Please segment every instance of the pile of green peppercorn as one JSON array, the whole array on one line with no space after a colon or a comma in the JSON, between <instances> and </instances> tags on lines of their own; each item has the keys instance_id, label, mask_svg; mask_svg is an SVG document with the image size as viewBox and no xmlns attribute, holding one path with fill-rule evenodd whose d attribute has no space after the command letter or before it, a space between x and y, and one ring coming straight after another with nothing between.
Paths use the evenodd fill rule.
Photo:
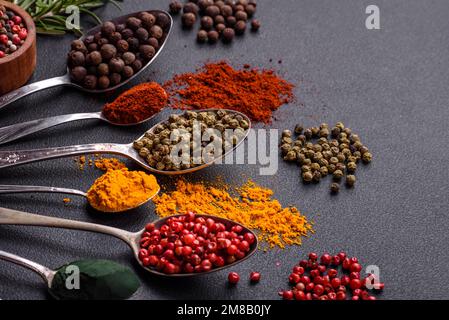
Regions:
<instances>
[{"instance_id":1,"label":"pile of green peppercorn","mask_svg":"<svg viewBox=\"0 0 449 320\"><path fill-rule=\"evenodd\" d=\"M197 38L198 42L203 43L207 42L212 43L216 43L220 38L225 42L230 42L234 39L235 35L243 35L247 28L247 23L255 14L257 5L255 0L189 0L184 6L179 0L175 0L170 3L170 13L177 14L183 12L181 19L184 28L191 29L200 15L200 28L197 34ZM260 27L260 21L254 18L251 22L251 31L257 31Z\"/></svg>"},{"instance_id":2,"label":"pile of green peppercorn","mask_svg":"<svg viewBox=\"0 0 449 320\"><path fill-rule=\"evenodd\" d=\"M131 77L153 58L165 39L171 23L171 19L167 14L160 12L155 13L141 12L135 17L129 17L123 24L116 24L110 21L104 22L100 31L93 35L88 35L82 40L72 41L70 53L68 55L68 66L70 70L71 79L77 83L88 89L106 89L114 86Z\"/></svg>"},{"instance_id":3,"label":"pile of green peppercorn","mask_svg":"<svg viewBox=\"0 0 449 320\"><path fill-rule=\"evenodd\" d=\"M237 113L224 110L202 112L188 111L182 114L174 114L170 115L168 120L159 124L147 132L144 137L134 142L134 149L138 151L140 156L145 159L150 166L161 171L177 171L190 169L205 164L205 156L203 153L207 145L212 142L218 142L222 148L222 155L231 150L245 138L247 131L250 127L249 119ZM183 154L177 154L181 159L182 163L177 163L173 160L171 155L174 148L181 142L187 142L188 153ZM209 141L202 141L206 133L206 129L215 129L217 134L211 134ZM179 135L174 136L174 130L185 130ZM198 124L198 132L194 132L194 124ZM213 158L219 158L219 156L212 154L207 155ZM202 134L197 141L195 138L195 134Z\"/></svg>"},{"instance_id":4,"label":"pile of green peppercorn","mask_svg":"<svg viewBox=\"0 0 449 320\"><path fill-rule=\"evenodd\" d=\"M372 156L367 147L363 145L358 135L353 133L350 128L345 127L343 123L339 122L331 130L326 123L321 124L320 127L315 127L304 129L300 124L295 127L296 140L293 140L293 133L289 130L284 130L282 134L281 145L281 151L285 161L294 162L301 166L301 175L304 182L308 183L313 182L318 183L321 179L330 174L332 175L334 181L331 185L331 192L338 193L340 189L340 181L345 177L345 182L348 187L353 187L356 181L355 173L360 160L366 164L372 162ZM329 135L332 137L329 141Z\"/></svg>"}]
</instances>

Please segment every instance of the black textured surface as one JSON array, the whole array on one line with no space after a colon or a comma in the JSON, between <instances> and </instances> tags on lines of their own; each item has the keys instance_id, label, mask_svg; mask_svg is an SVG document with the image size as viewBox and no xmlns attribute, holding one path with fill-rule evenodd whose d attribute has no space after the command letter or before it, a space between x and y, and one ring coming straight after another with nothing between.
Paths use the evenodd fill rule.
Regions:
<instances>
[{"instance_id":1,"label":"black textured surface","mask_svg":"<svg viewBox=\"0 0 449 320\"><path fill-rule=\"evenodd\" d=\"M446 287L449 283L447 270L448 252L448 171L445 166L448 156L447 122L449 118L448 99L449 35L448 2L443 0L428 2L423 0L377 1L381 11L382 31L367 31L364 10L370 1L281 0L275 7L269 0L260 1L257 16L263 23L258 35L248 34L231 45L199 46L194 42L195 32L182 31L177 17L172 36L151 69L133 83L150 79L163 83L175 73L190 71L207 60L228 59L237 67L247 62L253 66L277 69L286 79L296 83L297 103L280 108L271 127L292 129L297 121L307 126L342 121L358 133L375 156L371 166L359 168L357 187L332 198L328 193L329 179L316 186L305 186L300 183L297 168L280 162L277 176L258 176L258 166L216 166L188 177L193 180L223 176L226 183L240 185L248 177L276 191L275 195L283 205L293 204L316 223L316 233L301 246L261 253L235 268L244 279L235 289L226 286L227 271L200 278L179 281L159 279L140 271L126 245L111 237L74 231L25 227L0 227L0 248L29 258L54 268L79 258L108 258L130 265L137 271L143 285L135 297L139 299L238 299L277 299L278 288L286 287L290 268L310 251L333 253L342 250L359 257L363 264L378 264L386 289L381 298L388 299L414 298L421 299L449 298ZM105 216L87 212L84 200L74 198L70 205L64 206L61 195L40 195L1 196L1 206L54 216L96 222L136 231L154 217L151 205L126 215ZM97 111L114 96L89 96L73 89L57 88L28 97L1 111L0 126L47 116L77 112ZM49 130L1 148L0 150L45 147L98 142L129 142L147 128L118 129L95 121L85 121ZM87 189L100 172L92 169L79 170L72 159L60 159L0 171L0 184L33 184ZM35 274L0 261L0 299L47 299L44 285ZM63 74L65 67L65 54L72 38L38 38L38 65L32 81ZM145 9L166 9L169 1L136 1L124 0L124 13ZM247 279L249 271L261 271L264 279L257 286L249 286ZM112 5L98 12L105 19L121 14ZM161 177L160 182L169 186L174 182Z\"/></svg>"}]
</instances>

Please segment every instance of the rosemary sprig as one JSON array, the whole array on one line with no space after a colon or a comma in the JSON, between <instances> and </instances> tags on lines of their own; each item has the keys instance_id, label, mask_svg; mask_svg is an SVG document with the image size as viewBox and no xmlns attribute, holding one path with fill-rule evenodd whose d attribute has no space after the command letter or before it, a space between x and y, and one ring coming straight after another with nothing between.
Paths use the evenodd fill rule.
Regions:
<instances>
[{"instance_id":1,"label":"rosemary sprig","mask_svg":"<svg viewBox=\"0 0 449 320\"><path fill-rule=\"evenodd\" d=\"M123 1L121 0L8 0L8 1L20 6L28 12L35 22L37 32L41 34L52 35L61 35L72 32L78 35L82 34L82 29L69 29L66 25L66 19L70 15L66 13L66 8L70 6L76 6L79 8L80 14L84 14L92 17L97 23L101 23L101 20L92 10L103 6L108 3L111 3L121 10L120 6L117 1Z\"/></svg>"}]
</instances>

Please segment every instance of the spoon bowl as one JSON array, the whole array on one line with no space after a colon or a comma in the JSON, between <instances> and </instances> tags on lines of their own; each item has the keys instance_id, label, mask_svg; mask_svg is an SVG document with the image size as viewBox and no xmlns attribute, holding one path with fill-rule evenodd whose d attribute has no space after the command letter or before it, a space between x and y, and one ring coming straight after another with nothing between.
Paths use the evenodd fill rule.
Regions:
<instances>
[{"instance_id":1,"label":"spoon bowl","mask_svg":"<svg viewBox=\"0 0 449 320\"><path fill-rule=\"evenodd\" d=\"M258 245L257 235L250 230L236 222L222 218L201 214L196 214L196 217L211 218L218 222L224 223L227 226L241 225L244 231L255 235L255 240L248 253L243 259L237 260L233 263L205 272L197 273L192 273L166 274L150 268L144 267L140 261L138 256L140 248L140 240L145 229L139 231L134 233L120 229L102 225L65 219L43 216L4 208L0 208L0 225L24 225L33 226L52 227L86 231L110 235L122 240L131 248L134 258L138 261L139 265L152 274L162 277L174 277L178 278L199 276L216 272L232 267L248 259L256 252ZM166 217L153 222L157 228L166 222L171 217ZM175 214L173 217L180 216Z\"/></svg>"},{"instance_id":2,"label":"spoon bowl","mask_svg":"<svg viewBox=\"0 0 449 320\"><path fill-rule=\"evenodd\" d=\"M180 175L195 172L207 168L236 150L247 138L251 127L251 121L247 116L240 112L232 110L220 109L207 109L205 110L196 110L196 112L216 112L220 110L239 115L248 122L249 126L244 135L233 148L220 156L206 163L192 168L176 171L162 171L150 166L139 154L133 147L133 143L127 144L115 144L109 143L82 145L63 147L22 151L0 151L0 169L2 168L25 164L49 159L86 154L112 154L126 157L132 160L148 171L155 174L168 175ZM151 132L161 123L167 120L163 120L148 130ZM139 139L145 136L144 133Z\"/></svg>"},{"instance_id":3,"label":"spoon bowl","mask_svg":"<svg viewBox=\"0 0 449 320\"><path fill-rule=\"evenodd\" d=\"M166 15L169 19L170 23L164 31L165 36L162 40L154 56L137 72L132 76L116 85L105 89L88 89L70 80L69 69L68 67L66 74L62 76L49 79L30 84L8 93L0 97L0 110L11 103L33 93L49 88L59 86L71 86L86 92L99 94L113 91L127 84L135 78L151 65L158 56L164 47L171 32L173 25L173 19L166 11L160 10L150 10L145 11L156 15L161 14ZM127 18L138 15L141 11L140 11L125 15L109 20L117 24L125 22ZM79 39L83 40L87 36L94 34L101 30L101 25L99 25L89 30L88 30L84 36Z\"/></svg>"}]
</instances>

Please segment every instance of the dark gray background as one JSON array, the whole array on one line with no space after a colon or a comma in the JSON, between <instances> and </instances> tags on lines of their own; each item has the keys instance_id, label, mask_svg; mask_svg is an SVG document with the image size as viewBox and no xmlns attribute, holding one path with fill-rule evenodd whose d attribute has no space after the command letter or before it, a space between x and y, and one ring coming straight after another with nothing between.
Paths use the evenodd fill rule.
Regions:
<instances>
[{"instance_id":1,"label":"dark gray background","mask_svg":"<svg viewBox=\"0 0 449 320\"><path fill-rule=\"evenodd\" d=\"M374 1L295 0L259 1L257 16L263 23L258 35L248 34L231 45L200 46L195 43L195 32L181 31L179 18L175 19L174 31L163 52L149 70L132 84L149 79L160 82L170 79L174 73L190 71L207 60L228 59L237 68L247 62L253 66L274 69L296 85L297 102L283 107L276 113L272 128L292 128L298 122L308 126L342 121L358 133L374 155L373 163L358 170L357 188L343 191L335 198L328 193L329 178L316 186L303 186L299 179L298 168L281 162L277 176L259 176L258 166L216 166L186 177L190 180L213 180L220 175L229 184L241 185L249 176L262 185L272 188L283 205L295 204L315 224L316 233L300 247L262 252L235 268L244 278L235 289L226 287L226 272L188 280L168 280L155 278L140 270L126 245L111 237L83 232L26 227L0 227L0 248L29 258L51 267L82 258L107 258L132 266L144 284L135 297L139 299L277 299L278 289L286 287L290 268L310 251L335 253L343 249L363 262L380 266L382 280L387 284L382 299L448 299L449 274L447 270L448 208L447 129L449 90L449 37L448 2L416 0L375 1L381 10L381 31L370 31L365 28L365 8ZM95 222L137 231L148 221L155 218L152 205L120 216L107 216L87 212L84 199L76 199L65 207L61 195L21 195L0 197L1 206L54 216ZM115 96L91 96L73 89L57 88L28 97L1 111L0 126L43 117L76 112L97 111ZM53 129L1 148L1 150L35 148L99 142L127 143L153 124L129 129L114 128L96 121L85 121ZM0 184L32 184L87 189L100 172L91 168L81 172L71 158L65 158L0 171ZM47 299L44 286L36 274L0 261L0 299ZM38 37L38 65L32 81L60 75L65 71L65 55L72 36L60 38ZM136 1L124 0L123 13L146 9L167 9L168 1ZM246 283L249 271L261 271L264 279L255 287ZM112 5L97 11L105 19L121 14ZM162 185L173 186L173 180L159 177ZM161 114L154 122L165 118Z\"/></svg>"}]
</instances>

